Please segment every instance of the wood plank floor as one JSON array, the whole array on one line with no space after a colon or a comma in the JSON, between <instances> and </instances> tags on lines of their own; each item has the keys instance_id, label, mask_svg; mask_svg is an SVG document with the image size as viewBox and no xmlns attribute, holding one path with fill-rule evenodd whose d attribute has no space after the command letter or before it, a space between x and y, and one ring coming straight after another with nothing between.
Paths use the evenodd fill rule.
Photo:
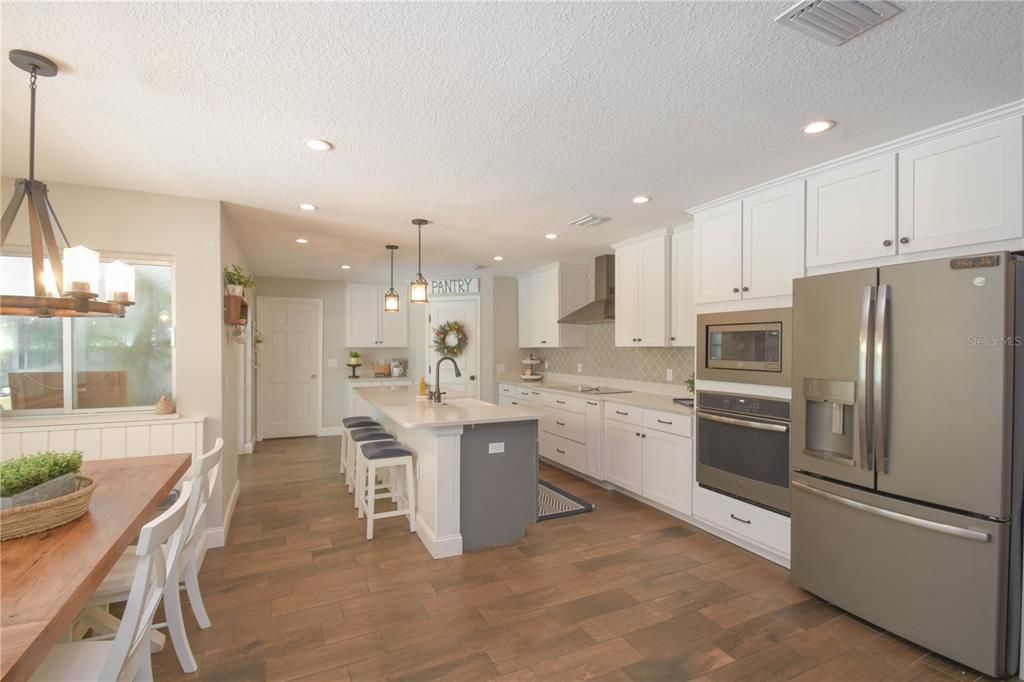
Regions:
<instances>
[{"instance_id":1,"label":"wood plank floor","mask_svg":"<svg viewBox=\"0 0 1024 682\"><path fill-rule=\"evenodd\" d=\"M369 542L337 474L339 438L267 440L238 464L241 488L227 547L209 551L200 578L213 628L201 632L185 606L199 673L183 676L169 644L154 660L156 679L249 680L599 680L634 682L649 680L939 680L979 678L976 673L881 632L792 586L785 569L624 496L599 488L559 470L544 468L543 478L597 505L594 512L533 525L525 542L435 562L400 518L378 522L375 541Z\"/></svg>"}]
</instances>

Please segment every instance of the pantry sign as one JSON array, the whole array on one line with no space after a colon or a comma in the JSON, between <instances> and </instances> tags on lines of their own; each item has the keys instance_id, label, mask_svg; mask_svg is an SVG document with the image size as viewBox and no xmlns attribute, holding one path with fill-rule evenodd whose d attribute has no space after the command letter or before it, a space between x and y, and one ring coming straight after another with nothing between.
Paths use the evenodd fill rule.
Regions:
<instances>
[{"instance_id":1,"label":"pantry sign","mask_svg":"<svg viewBox=\"0 0 1024 682\"><path fill-rule=\"evenodd\" d=\"M480 281L478 277L471 278L462 278L434 279L430 280L430 296L451 296L473 294L478 294L480 290Z\"/></svg>"}]
</instances>

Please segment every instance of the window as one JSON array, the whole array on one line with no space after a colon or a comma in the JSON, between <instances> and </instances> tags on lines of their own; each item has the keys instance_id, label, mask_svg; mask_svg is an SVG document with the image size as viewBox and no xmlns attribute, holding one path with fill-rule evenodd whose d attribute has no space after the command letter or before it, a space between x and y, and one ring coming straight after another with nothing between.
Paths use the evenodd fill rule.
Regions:
<instances>
[{"instance_id":1,"label":"window","mask_svg":"<svg viewBox=\"0 0 1024 682\"><path fill-rule=\"evenodd\" d=\"M0 408L15 411L42 410L53 412L146 407L154 405L163 393L172 393L172 269L170 264L135 262L137 303L127 309L125 318L40 318L0 316ZM0 259L0 289L6 294L32 295L31 260L27 257L3 255Z\"/></svg>"}]
</instances>

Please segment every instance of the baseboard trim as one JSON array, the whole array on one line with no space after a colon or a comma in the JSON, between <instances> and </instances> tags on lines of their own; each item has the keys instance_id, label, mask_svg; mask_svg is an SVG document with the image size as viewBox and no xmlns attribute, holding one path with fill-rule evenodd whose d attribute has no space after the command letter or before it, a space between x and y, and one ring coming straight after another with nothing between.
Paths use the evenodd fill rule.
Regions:
<instances>
[{"instance_id":1,"label":"baseboard trim","mask_svg":"<svg viewBox=\"0 0 1024 682\"><path fill-rule=\"evenodd\" d=\"M216 548L225 546L231 521L237 500L240 493L240 484L236 481L225 511L223 525L210 528L207 531L207 547L212 548Z\"/></svg>"},{"instance_id":2,"label":"baseboard trim","mask_svg":"<svg viewBox=\"0 0 1024 682\"><path fill-rule=\"evenodd\" d=\"M241 450L241 454L252 454L254 449L254 445L253 441L248 443L243 443Z\"/></svg>"},{"instance_id":3,"label":"baseboard trim","mask_svg":"<svg viewBox=\"0 0 1024 682\"><path fill-rule=\"evenodd\" d=\"M326 427L321 427L318 433L318 437L333 436L338 436L343 435L344 431L342 426L324 426Z\"/></svg>"},{"instance_id":4,"label":"baseboard trim","mask_svg":"<svg viewBox=\"0 0 1024 682\"><path fill-rule=\"evenodd\" d=\"M461 555L463 551L463 540L461 534L437 538L432 530L424 521L422 516L417 513L417 534L420 540L434 559L439 559Z\"/></svg>"}]
</instances>

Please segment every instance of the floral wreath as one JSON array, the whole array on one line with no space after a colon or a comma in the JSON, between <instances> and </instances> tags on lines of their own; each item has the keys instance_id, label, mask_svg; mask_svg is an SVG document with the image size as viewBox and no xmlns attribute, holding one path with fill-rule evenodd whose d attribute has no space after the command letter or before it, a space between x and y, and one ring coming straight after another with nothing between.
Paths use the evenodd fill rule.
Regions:
<instances>
[{"instance_id":1,"label":"floral wreath","mask_svg":"<svg viewBox=\"0 0 1024 682\"><path fill-rule=\"evenodd\" d=\"M464 351L468 340L468 336L464 325L458 321L448 321L435 328L434 332L433 349L440 355L448 355L454 357L460 356Z\"/></svg>"}]
</instances>

